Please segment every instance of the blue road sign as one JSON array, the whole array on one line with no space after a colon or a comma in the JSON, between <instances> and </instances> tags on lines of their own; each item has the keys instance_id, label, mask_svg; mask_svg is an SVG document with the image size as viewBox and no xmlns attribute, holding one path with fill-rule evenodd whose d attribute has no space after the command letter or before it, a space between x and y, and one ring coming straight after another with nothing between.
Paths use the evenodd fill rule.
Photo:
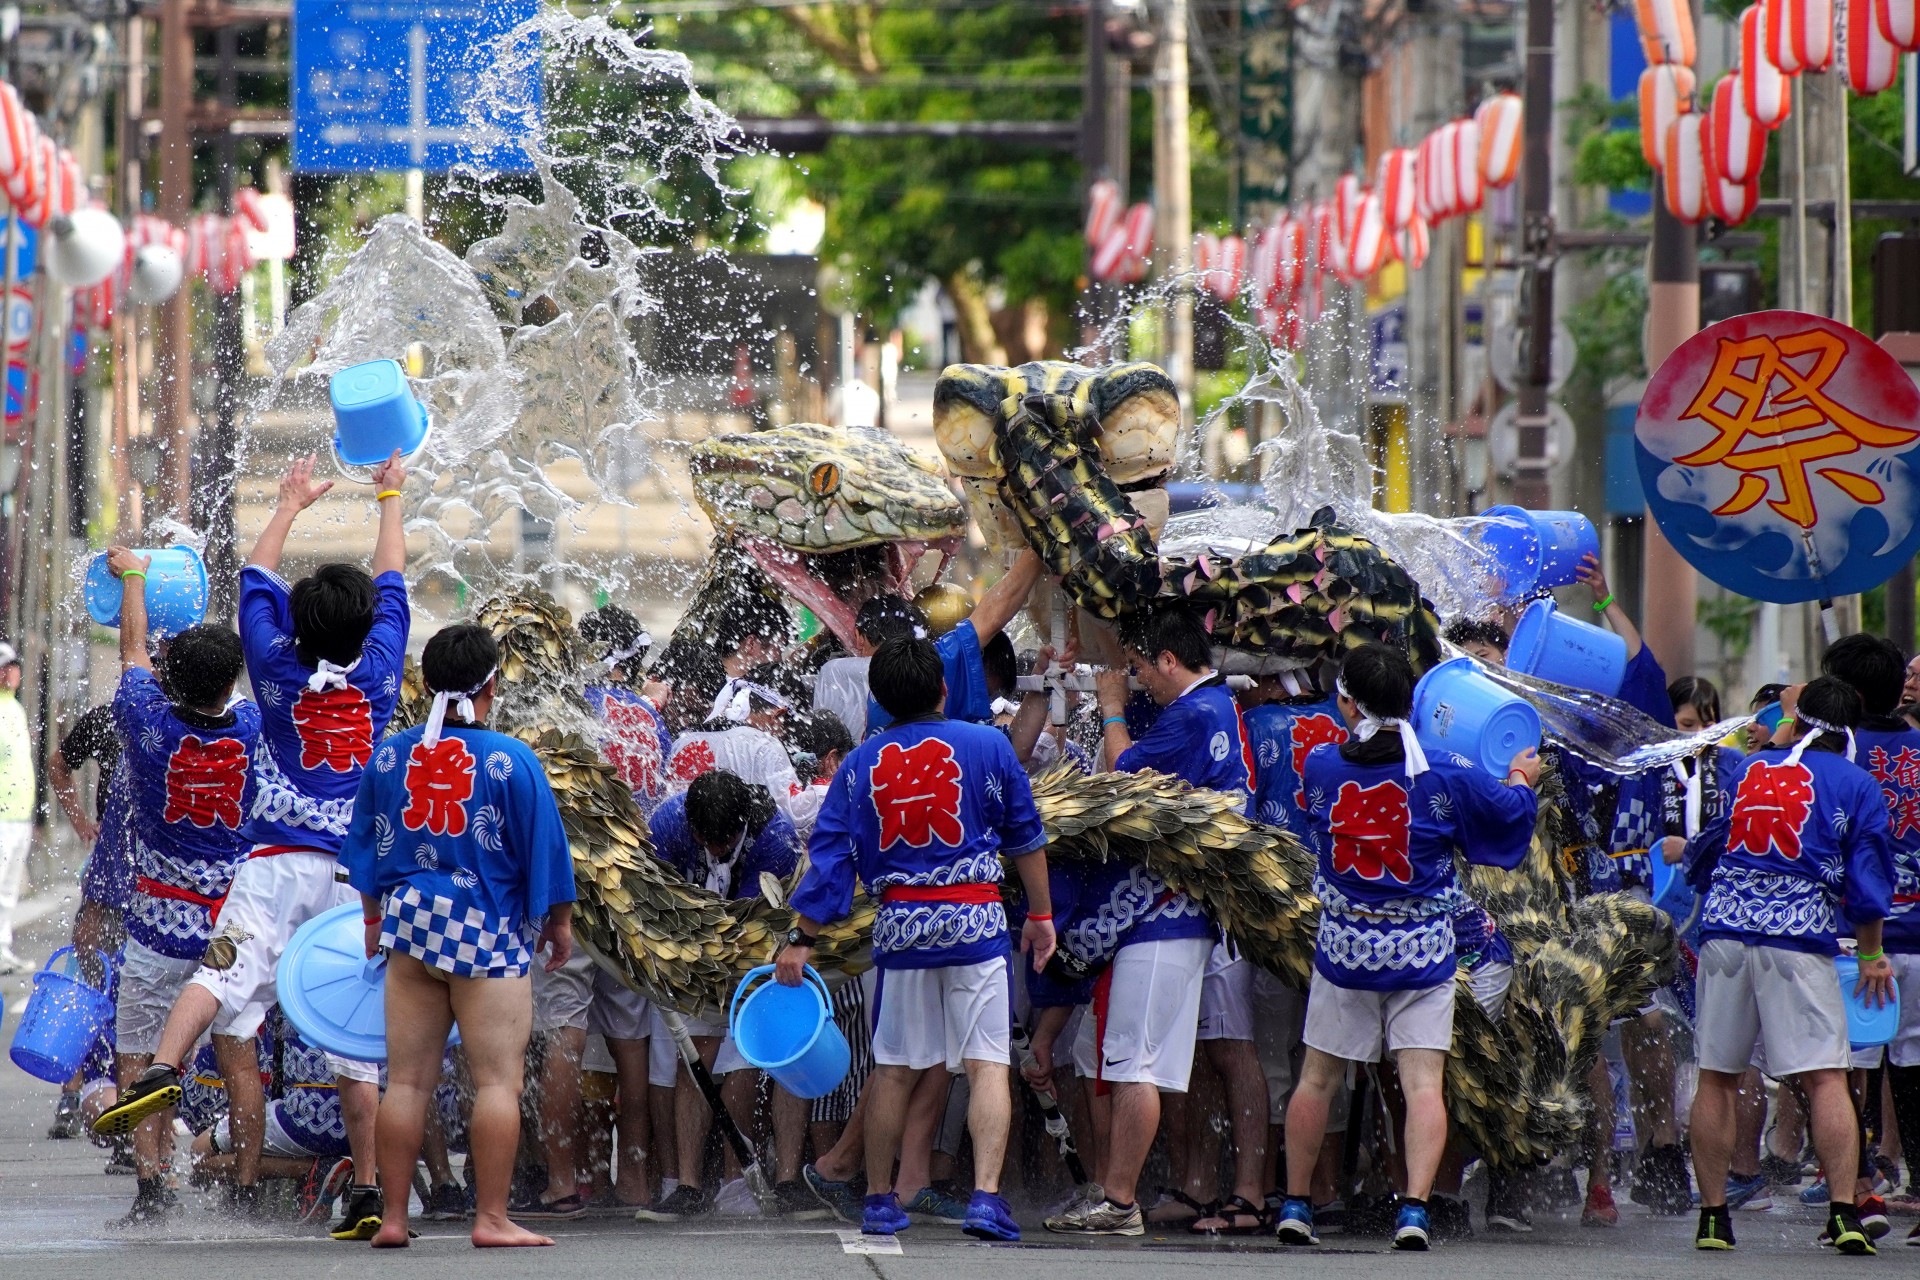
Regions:
<instances>
[{"instance_id":1,"label":"blue road sign","mask_svg":"<svg viewBox=\"0 0 1920 1280\"><path fill-rule=\"evenodd\" d=\"M293 34L293 164L297 171L337 173L421 169L441 172L464 164L505 172L528 172L533 166L522 145L540 102L539 57L524 57L523 80L503 97L534 110L490 115L486 129L476 129L471 113L494 40L538 14L541 0L295 0Z\"/></svg>"}]
</instances>

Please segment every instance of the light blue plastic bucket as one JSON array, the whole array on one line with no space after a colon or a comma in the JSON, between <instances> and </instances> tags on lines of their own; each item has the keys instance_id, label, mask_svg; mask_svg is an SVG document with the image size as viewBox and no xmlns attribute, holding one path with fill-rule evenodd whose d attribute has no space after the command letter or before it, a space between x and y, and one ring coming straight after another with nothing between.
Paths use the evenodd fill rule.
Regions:
<instances>
[{"instance_id":1,"label":"light blue plastic bucket","mask_svg":"<svg viewBox=\"0 0 1920 1280\"><path fill-rule=\"evenodd\" d=\"M283 953L276 972L278 998L283 1010L309 1044L343 1058L372 1063L385 1063L387 1056L384 993L386 954L366 957L362 904L356 900L324 911L298 928ZM458 1025L450 1032L448 1044L460 1043Z\"/></svg>"},{"instance_id":2,"label":"light blue plastic bucket","mask_svg":"<svg viewBox=\"0 0 1920 1280\"><path fill-rule=\"evenodd\" d=\"M809 1099L825 1096L839 1086L849 1071L851 1059L848 1043L832 1018L829 993L819 974L808 966L803 984L790 988L770 979L774 965L756 967L744 976L735 992L729 1010L729 1024L736 1048L748 1063L765 1071L796 1098ZM755 987L757 979L768 979Z\"/></svg>"},{"instance_id":3,"label":"light blue plastic bucket","mask_svg":"<svg viewBox=\"0 0 1920 1280\"><path fill-rule=\"evenodd\" d=\"M1854 991L1859 979L1859 963L1854 957L1842 955L1836 958L1834 962L1846 1009L1848 1033L1851 1048L1857 1051L1890 1044L1899 1029L1900 1007L1897 983L1885 1004L1875 1007L1869 997L1857 996Z\"/></svg>"},{"instance_id":4,"label":"light blue plastic bucket","mask_svg":"<svg viewBox=\"0 0 1920 1280\"><path fill-rule=\"evenodd\" d=\"M1627 656L1625 639L1611 631L1580 620L1558 610L1552 599L1539 599L1527 606L1516 624L1507 651L1507 664L1513 671L1616 698L1624 679Z\"/></svg>"},{"instance_id":5,"label":"light blue plastic bucket","mask_svg":"<svg viewBox=\"0 0 1920 1280\"><path fill-rule=\"evenodd\" d=\"M335 373L329 381L329 396L335 419L334 450L340 462L347 467L372 467L386 460L397 449L404 459L411 459L423 446L430 430L427 410L415 398L400 363L390 358L361 363Z\"/></svg>"},{"instance_id":6,"label":"light blue plastic bucket","mask_svg":"<svg viewBox=\"0 0 1920 1280\"><path fill-rule=\"evenodd\" d=\"M200 554L189 546L178 545L166 548L135 550L136 555L150 558L144 590L149 634L154 637L171 637L203 621L208 603L208 575ZM109 571L104 551L90 563L84 582L85 601L90 617L101 626L118 628L121 622L122 582Z\"/></svg>"},{"instance_id":7,"label":"light blue plastic bucket","mask_svg":"<svg viewBox=\"0 0 1920 1280\"><path fill-rule=\"evenodd\" d=\"M1650 894L1652 905L1668 914L1678 924L1684 924L1691 915L1695 894L1685 877L1683 866L1667 864L1660 851L1660 841L1657 837L1647 855L1651 864Z\"/></svg>"},{"instance_id":8,"label":"light blue plastic bucket","mask_svg":"<svg viewBox=\"0 0 1920 1280\"><path fill-rule=\"evenodd\" d=\"M1578 511L1535 511L1513 506L1495 506L1483 512L1479 540L1491 560L1491 571L1501 582L1500 598L1511 601L1577 581L1578 570L1584 555L1599 556L1599 538L1593 523Z\"/></svg>"},{"instance_id":9,"label":"light blue plastic bucket","mask_svg":"<svg viewBox=\"0 0 1920 1280\"><path fill-rule=\"evenodd\" d=\"M1484 675L1470 657L1458 657L1430 669L1415 686L1412 721L1421 744L1429 753L1457 754L1503 779L1513 757L1526 749L1537 749L1541 735L1540 718L1531 705Z\"/></svg>"},{"instance_id":10,"label":"light blue plastic bucket","mask_svg":"<svg viewBox=\"0 0 1920 1280\"><path fill-rule=\"evenodd\" d=\"M78 975L77 956L69 945L54 952L44 969L34 977L32 992L13 1039L9 1055L15 1066L48 1083L63 1084L78 1070L90 1049L107 1029L115 1010L109 992L112 988L112 958L102 955L107 968L104 988L96 989ZM69 958L63 970L54 968L63 955Z\"/></svg>"}]
</instances>

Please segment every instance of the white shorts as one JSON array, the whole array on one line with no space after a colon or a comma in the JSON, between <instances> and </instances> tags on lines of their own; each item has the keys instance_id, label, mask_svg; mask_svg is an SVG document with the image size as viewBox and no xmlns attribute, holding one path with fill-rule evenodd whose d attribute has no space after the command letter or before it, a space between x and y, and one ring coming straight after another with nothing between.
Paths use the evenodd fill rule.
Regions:
<instances>
[{"instance_id":1,"label":"white shorts","mask_svg":"<svg viewBox=\"0 0 1920 1280\"><path fill-rule=\"evenodd\" d=\"M199 966L198 958L175 958L162 955L134 940L127 939L120 969L115 1017L115 1050L118 1055L144 1056L154 1054L170 1010Z\"/></svg>"},{"instance_id":2,"label":"white shorts","mask_svg":"<svg viewBox=\"0 0 1920 1280\"><path fill-rule=\"evenodd\" d=\"M1901 1014L1896 1036L1887 1048L1891 1065L1903 1067L1920 1065L1920 954L1890 954L1899 989Z\"/></svg>"},{"instance_id":3,"label":"white shorts","mask_svg":"<svg viewBox=\"0 0 1920 1280\"><path fill-rule=\"evenodd\" d=\"M268 1102L265 1113L264 1136L261 1155L268 1157L277 1157L293 1159L322 1159L327 1157L327 1153L311 1150L289 1135L280 1117L280 1100L274 1099ZM231 1135L231 1115L222 1115L209 1134L211 1150L216 1154L234 1152L236 1148Z\"/></svg>"},{"instance_id":4,"label":"white shorts","mask_svg":"<svg viewBox=\"0 0 1920 1280\"><path fill-rule=\"evenodd\" d=\"M277 1001L276 970L279 959L297 929L313 917L339 905L360 900L357 892L336 878L337 859L329 853L297 851L245 859L236 870L214 926L217 936L228 936L236 942L236 962L226 970L198 969L189 980L212 994L220 1004L220 1021L215 1024L219 1033L248 1039L257 1032L267 1010Z\"/></svg>"},{"instance_id":5,"label":"white shorts","mask_svg":"<svg viewBox=\"0 0 1920 1280\"><path fill-rule=\"evenodd\" d=\"M1846 1026L1845 1002L1831 957L1773 947L1749 945L1728 938L1713 938L1700 948L1697 978L1695 1035L1699 1069L1738 1075L1755 1062L1756 1039L1764 1054L1766 1073L1779 1079L1819 1069L1847 1069L1852 1061Z\"/></svg>"},{"instance_id":6,"label":"white shorts","mask_svg":"<svg viewBox=\"0 0 1920 1280\"><path fill-rule=\"evenodd\" d=\"M1255 968L1251 993L1254 1013L1255 1045L1267 1086L1270 1116L1282 1117L1297 1079L1302 1045L1301 1037L1305 1013L1304 995L1265 970Z\"/></svg>"},{"instance_id":7,"label":"white shorts","mask_svg":"<svg viewBox=\"0 0 1920 1280\"><path fill-rule=\"evenodd\" d=\"M682 1062L676 1041L666 1026L660 1010L649 1005L648 1017L649 1057L649 1083L655 1087L670 1088L676 1084ZM725 1026L682 1015L683 1020L690 1035L696 1038L721 1038L720 1044L711 1073L716 1078L749 1066L739 1053Z\"/></svg>"},{"instance_id":8,"label":"white shorts","mask_svg":"<svg viewBox=\"0 0 1920 1280\"><path fill-rule=\"evenodd\" d=\"M1101 981L1106 986L1103 1017L1101 1000L1096 996L1094 1016L1083 1018L1074 1060L1084 1076L1107 1083L1147 1083L1167 1092L1185 1093L1191 1074L1207 959L1214 945L1208 938L1151 940L1122 946Z\"/></svg>"},{"instance_id":9,"label":"white shorts","mask_svg":"<svg viewBox=\"0 0 1920 1280\"><path fill-rule=\"evenodd\" d=\"M1223 942L1217 945L1206 969L1202 987L1197 1034L1197 1040L1254 1040L1253 997L1254 964L1242 958L1232 958Z\"/></svg>"},{"instance_id":10,"label":"white shorts","mask_svg":"<svg viewBox=\"0 0 1920 1280\"><path fill-rule=\"evenodd\" d=\"M647 998L632 990L603 968L596 967L593 983L593 1002L588 1014L587 1026L590 1033L609 1039L635 1041L649 1038L652 1024L651 1008Z\"/></svg>"},{"instance_id":11,"label":"white shorts","mask_svg":"<svg viewBox=\"0 0 1920 1280\"><path fill-rule=\"evenodd\" d=\"M593 998L595 963L584 951L578 951L559 971L547 972L542 964L532 965L532 999L533 1015L532 1030L536 1033L547 1033L566 1028L585 1030Z\"/></svg>"},{"instance_id":12,"label":"white shorts","mask_svg":"<svg viewBox=\"0 0 1920 1280\"><path fill-rule=\"evenodd\" d=\"M1490 1019L1497 1021L1502 1017L1513 978L1513 965L1507 962L1485 963L1467 975L1467 984L1476 1002Z\"/></svg>"},{"instance_id":13,"label":"white shorts","mask_svg":"<svg viewBox=\"0 0 1920 1280\"><path fill-rule=\"evenodd\" d=\"M331 1053L326 1053L326 1060L337 1081L352 1081L378 1085L382 1083L383 1064L345 1058Z\"/></svg>"},{"instance_id":14,"label":"white shorts","mask_svg":"<svg viewBox=\"0 0 1920 1280\"><path fill-rule=\"evenodd\" d=\"M962 1073L966 1059L1011 1064L1011 1006L1006 960L999 958L969 964L922 969L888 969L881 972L876 998L877 1010L872 1049L875 1064L923 1069L944 1064L949 1071Z\"/></svg>"},{"instance_id":15,"label":"white shorts","mask_svg":"<svg viewBox=\"0 0 1920 1280\"><path fill-rule=\"evenodd\" d=\"M1389 1053L1409 1049L1451 1050L1456 982L1449 980L1430 987L1396 991L1380 991L1342 987L1328 980L1316 969L1310 986L1303 1038L1307 1046L1348 1061L1369 1062L1380 1061L1383 1044Z\"/></svg>"}]
</instances>

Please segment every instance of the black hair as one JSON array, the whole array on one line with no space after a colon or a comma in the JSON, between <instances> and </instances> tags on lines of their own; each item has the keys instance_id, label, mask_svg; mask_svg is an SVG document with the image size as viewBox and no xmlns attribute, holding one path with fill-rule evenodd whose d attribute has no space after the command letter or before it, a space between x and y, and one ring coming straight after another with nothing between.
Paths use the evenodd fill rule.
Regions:
<instances>
[{"instance_id":1,"label":"black hair","mask_svg":"<svg viewBox=\"0 0 1920 1280\"><path fill-rule=\"evenodd\" d=\"M1715 724L1722 718L1720 692L1711 680L1697 676L1682 676L1670 682L1667 692L1673 709L1676 713L1682 706L1692 706L1707 725Z\"/></svg>"},{"instance_id":2,"label":"black hair","mask_svg":"<svg viewBox=\"0 0 1920 1280\"><path fill-rule=\"evenodd\" d=\"M778 646L786 643L793 631L792 618L784 606L777 601L758 592L742 594L718 614L712 625L712 643L721 655L736 654L750 638L760 638Z\"/></svg>"},{"instance_id":3,"label":"black hair","mask_svg":"<svg viewBox=\"0 0 1920 1280\"><path fill-rule=\"evenodd\" d=\"M339 563L324 564L291 588L289 599L297 656L309 666L322 659L341 666L357 660L375 618L376 595L372 577L357 566Z\"/></svg>"},{"instance_id":4,"label":"black hair","mask_svg":"<svg viewBox=\"0 0 1920 1280\"><path fill-rule=\"evenodd\" d=\"M982 665L989 695L996 697L1012 696L1018 676L1018 664L1012 641L1003 631L995 635L982 649Z\"/></svg>"},{"instance_id":5,"label":"black hair","mask_svg":"<svg viewBox=\"0 0 1920 1280\"><path fill-rule=\"evenodd\" d=\"M816 709L796 722L789 735L796 750L819 761L834 753L844 755L852 751L855 745L850 732L840 717L831 711Z\"/></svg>"},{"instance_id":6,"label":"black hair","mask_svg":"<svg viewBox=\"0 0 1920 1280\"><path fill-rule=\"evenodd\" d=\"M721 658L697 636L675 633L650 671L653 677L666 683L673 692L663 712L670 732L676 734L701 723L727 676Z\"/></svg>"},{"instance_id":7,"label":"black hair","mask_svg":"<svg viewBox=\"0 0 1920 1280\"><path fill-rule=\"evenodd\" d=\"M239 636L230 627L203 623L186 629L172 638L165 657L163 685L178 704L195 709L213 708L225 703L244 668L244 656Z\"/></svg>"},{"instance_id":8,"label":"black hair","mask_svg":"<svg viewBox=\"0 0 1920 1280\"><path fill-rule=\"evenodd\" d=\"M896 593L881 593L862 601L855 618L855 630L862 639L876 648L890 639L903 636L911 638L926 631L926 619L921 610L908 599Z\"/></svg>"},{"instance_id":9,"label":"black hair","mask_svg":"<svg viewBox=\"0 0 1920 1280\"><path fill-rule=\"evenodd\" d=\"M1890 639L1865 633L1856 633L1838 639L1826 649L1821 661L1822 674L1843 680L1860 695L1865 715L1890 716L1899 703L1905 678L1905 659L1899 647Z\"/></svg>"},{"instance_id":10,"label":"black hair","mask_svg":"<svg viewBox=\"0 0 1920 1280\"><path fill-rule=\"evenodd\" d=\"M1796 712L1801 721L1811 718L1840 729L1849 729L1857 726L1864 715L1863 699L1853 687L1835 676L1822 676L1808 683L1800 695Z\"/></svg>"},{"instance_id":11,"label":"black hair","mask_svg":"<svg viewBox=\"0 0 1920 1280\"><path fill-rule=\"evenodd\" d=\"M1348 696L1375 717L1404 719L1410 714L1415 680L1410 660L1404 652L1379 643L1367 643L1347 653L1340 667L1340 679Z\"/></svg>"},{"instance_id":12,"label":"black hair","mask_svg":"<svg viewBox=\"0 0 1920 1280\"><path fill-rule=\"evenodd\" d=\"M744 830L750 837L759 835L772 819L776 808L765 786L746 783L738 775L723 769L712 769L693 779L686 794L685 814L689 826L697 838L711 843L738 839Z\"/></svg>"},{"instance_id":13,"label":"black hair","mask_svg":"<svg viewBox=\"0 0 1920 1280\"><path fill-rule=\"evenodd\" d=\"M942 706L945 669L939 652L931 641L905 636L887 640L874 652L869 669L869 689L875 701L896 721L938 712Z\"/></svg>"},{"instance_id":14,"label":"black hair","mask_svg":"<svg viewBox=\"0 0 1920 1280\"><path fill-rule=\"evenodd\" d=\"M591 611L582 617L578 625L579 634L593 649L597 656L604 661L614 654L634 647L646 631L631 612L617 605L608 604ZM646 645L617 664L628 672L636 671L650 648Z\"/></svg>"},{"instance_id":15,"label":"black hair","mask_svg":"<svg viewBox=\"0 0 1920 1280\"><path fill-rule=\"evenodd\" d=\"M421 672L428 692L465 693L476 690L499 663L499 648L496 639L486 628L471 624L456 624L441 629L427 641L421 657Z\"/></svg>"},{"instance_id":16,"label":"black hair","mask_svg":"<svg viewBox=\"0 0 1920 1280\"><path fill-rule=\"evenodd\" d=\"M1509 646L1510 638L1504 629L1492 621L1469 618L1457 618L1446 626L1443 635L1448 642L1463 648L1469 644L1486 644L1505 652Z\"/></svg>"},{"instance_id":17,"label":"black hair","mask_svg":"<svg viewBox=\"0 0 1920 1280\"><path fill-rule=\"evenodd\" d=\"M1204 670L1212 666L1212 648L1210 636L1198 618L1190 609L1174 604L1163 604L1145 609L1119 620L1116 629L1122 646L1154 662L1164 652L1170 652L1181 666L1192 671Z\"/></svg>"},{"instance_id":18,"label":"black hair","mask_svg":"<svg viewBox=\"0 0 1920 1280\"><path fill-rule=\"evenodd\" d=\"M1780 683L1766 683L1757 689L1749 705L1751 710L1756 710L1779 701L1787 686Z\"/></svg>"}]
</instances>

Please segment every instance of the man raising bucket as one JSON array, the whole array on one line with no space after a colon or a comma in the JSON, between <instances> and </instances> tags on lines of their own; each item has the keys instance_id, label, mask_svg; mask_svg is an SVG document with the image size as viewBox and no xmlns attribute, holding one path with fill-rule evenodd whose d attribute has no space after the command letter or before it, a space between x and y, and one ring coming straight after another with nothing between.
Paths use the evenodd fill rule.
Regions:
<instances>
[{"instance_id":1,"label":"man raising bucket","mask_svg":"<svg viewBox=\"0 0 1920 1280\"><path fill-rule=\"evenodd\" d=\"M353 564L326 564L290 588L278 574L286 539L298 515L332 488L333 481L314 482L312 457L294 461L280 483L278 504L240 575L239 625L249 676L261 709L261 742L254 756L252 802L244 832L252 851L236 871L218 918L219 934L167 1017L150 1073L95 1124L97 1130L123 1115L137 1121L178 1085L179 1068L211 1025L231 1042L229 1054L251 1054L254 1035L274 999L277 960L300 924L354 896L335 874L356 788L395 707L409 626L401 492L406 476L397 452L372 474L379 512L371 575ZM336 1057L332 1064L353 1160L354 1180L335 1239L367 1239L378 1229L381 1210L377 1189L371 1185L373 1127L378 1101L378 1068ZM236 1156L234 1203L245 1212L255 1208L265 1128L265 1101L257 1070L227 1074Z\"/></svg>"},{"instance_id":2,"label":"man raising bucket","mask_svg":"<svg viewBox=\"0 0 1920 1280\"><path fill-rule=\"evenodd\" d=\"M777 977L788 986L799 984L818 929L849 914L856 875L881 902L873 930L875 962L881 973L865 1119L868 1187L861 1230L891 1235L911 1224L892 1185L909 1099L922 1073L937 1065L968 1074L976 1183L963 1230L979 1239L1018 1240L1020 1231L997 1187L1011 1120L1008 926L1000 895L1003 855L1012 859L1025 889L1029 911L1020 946L1042 967L1055 947L1042 828L1025 770L998 729L948 720L942 712L948 693L941 654L930 641L899 636L880 645L869 667L870 691L891 724L851 753L836 772L809 842L810 867L790 899L797 920L777 963Z\"/></svg>"},{"instance_id":3,"label":"man raising bucket","mask_svg":"<svg viewBox=\"0 0 1920 1280\"><path fill-rule=\"evenodd\" d=\"M376 1247L407 1247L406 1206L449 1031L457 1021L476 1094L472 1108L470 1148L477 1197L471 1239L478 1248L553 1243L508 1221L507 1198L519 1138L523 1064L532 1018L529 936L537 925L549 973L562 969L572 953L573 870L558 809L539 759L520 740L482 728L492 705L500 649L485 628L460 624L439 631L425 646L420 669L434 703L425 724L382 742L360 783L341 860L363 901L367 955L386 949L385 1000L389 1081L377 1122L380 1175L387 1213L372 1241Z\"/></svg>"}]
</instances>

